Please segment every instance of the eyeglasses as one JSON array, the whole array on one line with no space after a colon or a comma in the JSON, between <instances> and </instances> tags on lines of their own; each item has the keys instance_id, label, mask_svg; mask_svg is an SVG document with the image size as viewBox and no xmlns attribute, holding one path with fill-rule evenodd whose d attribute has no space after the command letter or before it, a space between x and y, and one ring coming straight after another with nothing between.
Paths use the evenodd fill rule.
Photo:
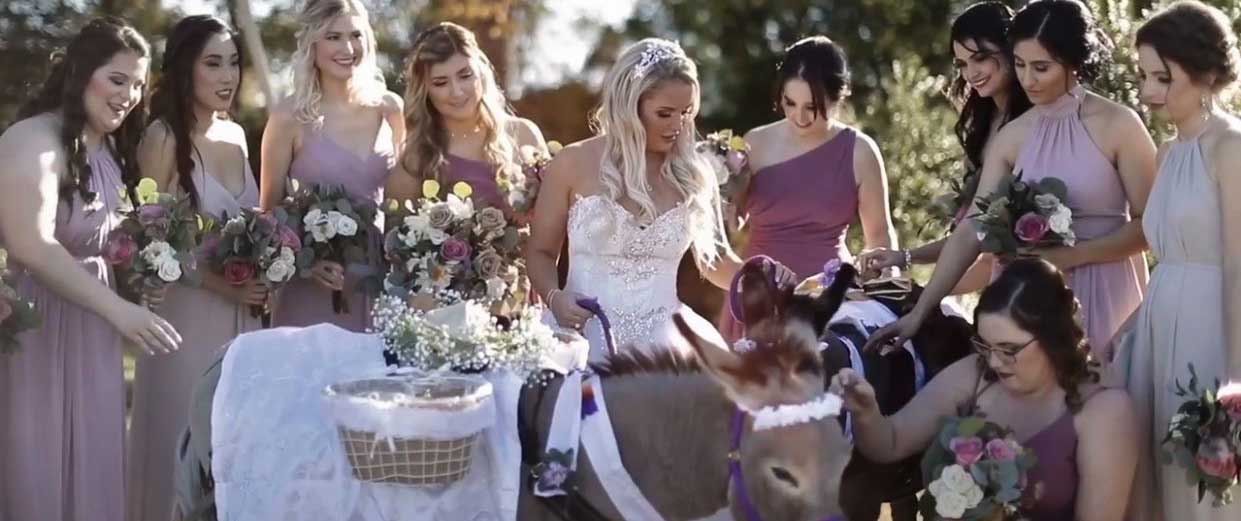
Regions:
<instances>
[{"instance_id":1,"label":"eyeglasses","mask_svg":"<svg viewBox=\"0 0 1241 521\"><path fill-rule=\"evenodd\" d=\"M1002 349L992 346L980 337L976 335L971 338L971 342L976 353L985 360L994 354L1003 365L1011 365L1015 363L1017 355L1036 340L1036 338L1032 338L1020 346L1014 349Z\"/></svg>"}]
</instances>

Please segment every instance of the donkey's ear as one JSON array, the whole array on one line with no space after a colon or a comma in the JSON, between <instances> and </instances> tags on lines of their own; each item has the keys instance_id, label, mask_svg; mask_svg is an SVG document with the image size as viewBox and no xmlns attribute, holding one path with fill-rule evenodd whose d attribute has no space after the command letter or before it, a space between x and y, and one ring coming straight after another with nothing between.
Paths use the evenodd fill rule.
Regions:
<instances>
[{"instance_id":1,"label":"donkey's ear","mask_svg":"<svg viewBox=\"0 0 1241 521\"><path fill-rule=\"evenodd\" d=\"M842 304L848 289L852 286L857 275L856 269L850 264L842 264L834 275L830 284L815 300L813 325L816 335L821 337L827 324Z\"/></svg>"},{"instance_id":2,"label":"donkey's ear","mask_svg":"<svg viewBox=\"0 0 1241 521\"><path fill-rule=\"evenodd\" d=\"M672 317L678 331L693 350L703 368L718 382L723 386L730 397L735 401L745 394L741 391L747 384L745 366L742 356L730 349L713 325L704 319L693 314L678 311Z\"/></svg>"}]
</instances>

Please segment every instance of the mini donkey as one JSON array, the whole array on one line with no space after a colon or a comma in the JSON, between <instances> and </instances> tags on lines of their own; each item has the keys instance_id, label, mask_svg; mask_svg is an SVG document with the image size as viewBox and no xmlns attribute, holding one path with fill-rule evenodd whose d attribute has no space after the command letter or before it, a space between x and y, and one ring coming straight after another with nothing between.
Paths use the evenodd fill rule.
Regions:
<instances>
[{"instance_id":1,"label":"mini donkey","mask_svg":"<svg viewBox=\"0 0 1241 521\"><path fill-rule=\"evenodd\" d=\"M822 396L828 378L817 342L856 274L851 267L844 267L830 288L817 298L794 295L792 286L777 286L771 265L750 264L740 275L746 316L751 320L745 351L733 351L708 322L691 314L675 314L672 320L697 357L689 360L668 349L653 355L638 351L616 356L595 368L601 377L622 463L640 490L665 520L703 519L727 507L736 521L817 521L842 518L839 494L841 477L852 450L836 418L830 416L765 430L754 430L753 416L738 411L756 411L765 407L804 404ZM524 520L621 520L584 453L569 484L570 498L540 499L531 494L530 482L523 489L517 518ZM543 393L553 397L559 389L557 382L545 389L526 389L518 412L531 428L523 434L523 442L543 447L555 400L542 400ZM735 458L739 471L730 472L730 457Z\"/></svg>"}]
</instances>

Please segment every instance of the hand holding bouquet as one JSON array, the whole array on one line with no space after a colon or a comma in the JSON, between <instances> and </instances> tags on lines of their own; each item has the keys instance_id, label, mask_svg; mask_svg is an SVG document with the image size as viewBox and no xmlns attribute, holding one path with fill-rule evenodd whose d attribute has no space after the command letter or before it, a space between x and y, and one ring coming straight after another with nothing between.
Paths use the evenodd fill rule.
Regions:
<instances>
[{"instance_id":1,"label":"hand holding bouquet","mask_svg":"<svg viewBox=\"0 0 1241 521\"><path fill-rule=\"evenodd\" d=\"M41 323L41 318L31 303L20 298L15 289L8 284L7 251L0 248L0 354L4 354L14 352L20 347L16 337L22 332L39 327Z\"/></svg>"},{"instance_id":2,"label":"hand holding bouquet","mask_svg":"<svg viewBox=\"0 0 1241 521\"><path fill-rule=\"evenodd\" d=\"M296 272L296 258L302 247L297 232L286 224L288 216L281 208L269 214L250 209L242 209L240 214L232 217L224 216L222 227L209 233L204 240L202 251L212 270L232 286L240 287L257 280L268 288L269 292L278 288L289 281ZM265 305L251 305L251 316L257 318L265 312Z\"/></svg>"},{"instance_id":3,"label":"hand holding bouquet","mask_svg":"<svg viewBox=\"0 0 1241 521\"><path fill-rule=\"evenodd\" d=\"M195 254L204 226L203 220L194 210L188 197L177 197L157 191L157 184L151 178L144 178L137 185L136 194L139 200L136 207L126 198L120 211L124 219L109 236L103 254L107 262L124 270L129 274L122 281L129 290L149 307L153 306L144 298L149 290L162 288L169 284L183 281L196 286L200 281L197 275Z\"/></svg>"},{"instance_id":4,"label":"hand holding bouquet","mask_svg":"<svg viewBox=\"0 0 1241 521\"><path fill-rule=\"evenodd\" d=\"M286 201L285 207L293 223L300 223L302 235L302 249L295 260L299 273L305 277L309 276L316 263L323 261L335 263L342 266L352 263L365 265L368 261L371 223L375 222L377 207L369 202L352 201L342 186L333 185L310 185L299 189ZM341 289L332 292L333 309L336 313L345 314L350 312L347 299Z\"/></svg>"},{"instance_id":5,"label":"hand holding bouquet","mask_svg":"<svg viewBox=\"0 0 1241 521\"><path fill-rule=\"evenodd\" d=\"M959 519L973 521L988 521L996 519L1017 519L1022 499L1029 484L1027 477L1029 471L1036 463L1035 455L1016 441L1012 431L978 417L959 417L949 419L923 457L922 465L923 479L927 484L927 491L920 500L920 509L925 519Z\"/></svg>"},{"instance_id":6,"label":"hand holding bouquet","mask_svg":"<svg viewBox=\"0 0 1241 521\"><path fill-rule=\"evenodd\" d=\"M1163 443L1165 447L1165 464L1175 460L1185 469L1189 483L1197 488L1200 503L1208 491L1213 495L1213 506L1220 507L1232 504L1232 490L1238 483L1241 466L1241 383L1232 383L1221 387L1219 382L1214 383L1217 391L1201 390L1195 368L1191 363L1189 369L1191 377L1187 388L1176 382L1176 395L1186 398L1170 421Z\"/></svg>"},{"instance_id":7,"label":"hand holding bouquet","mask_svg":"<svg viewBox=\"0 0 1241 521\"><path fill-rule=\"evenodd\" d=\"M983 252L1012 256L1025 249L1058 246L1074 246L1076 238L1071 228L1072 212L1064 203L1067 198L1067 186L1059 178L1047 177L1035 183L1023 182L1019 173L1006 187L976 200L980 211L970 216L980 228L978 234Z\"/></svg>"}]
</instances>

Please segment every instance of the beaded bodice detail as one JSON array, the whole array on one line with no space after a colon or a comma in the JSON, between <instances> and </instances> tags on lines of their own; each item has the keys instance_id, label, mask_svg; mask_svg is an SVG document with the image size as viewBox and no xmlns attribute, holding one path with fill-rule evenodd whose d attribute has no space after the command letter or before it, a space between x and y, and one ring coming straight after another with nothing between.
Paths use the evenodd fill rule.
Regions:
<instances>
[{"instance_id":1,"label":"beaded bodice detail","mask_svg":"<svg viewBox=\"0 0 1241 521\"><path fill-rule=\"evenodd\" d=\"M569 243L569 269L566 290L596 298L610 319L618 348L643 347L663 341L663 330L670 315L681 305L677 296L677 273L681 260L691 244L688 208L682 203L663 213L647 224L642 223L618 203L601 195L576 196L570 208L567 223ZM596 348L602 344L602 334L597 321L592 321L584 331L592 346L591 358L596 359L603 353Z\"/></svg>"}]
</instances>

